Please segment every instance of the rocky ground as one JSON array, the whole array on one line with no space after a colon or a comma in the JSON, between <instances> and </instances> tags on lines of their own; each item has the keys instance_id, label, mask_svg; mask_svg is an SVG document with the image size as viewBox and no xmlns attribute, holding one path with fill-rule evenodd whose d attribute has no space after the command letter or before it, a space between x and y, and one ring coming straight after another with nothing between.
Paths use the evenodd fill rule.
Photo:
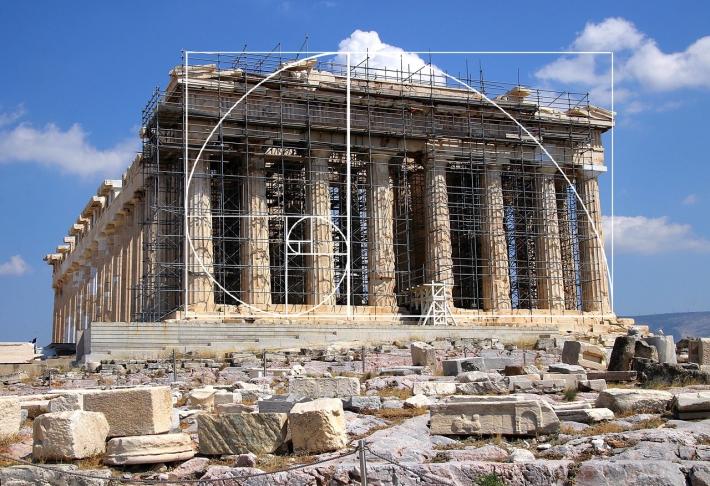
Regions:
<instances>
[{"instance_id":1,"label":"rocky ground","mask_svg":"<svg viewBox=\"0 0 710 486\"><path fill-rule=\"evenodd\" d=\"M172 360L88 363L80 367L55 371L39 378L17 375L2 378L0 409L0 483L4 485L55 484L99 485L151 480L175 484L202 478L202 484L287 485L361 485L360 446L364 447L368 484L383 485L437 484L466 485L628 484L701 486L710 484L710 401L710 390L702 367L675 365L676 375L693 369L692 380L648 380L648 371L607 371L562 363L562 342L537 343L538 349L506 348L495 342L467 341L394 344L366 350L363 370L362 347L268 353L265 373L261 354L236 353L219 360L179 355L174 376ZM660 363L658 354L641 358L642 348L632 367L641 370Z\"/></svg>"}]
</instances>

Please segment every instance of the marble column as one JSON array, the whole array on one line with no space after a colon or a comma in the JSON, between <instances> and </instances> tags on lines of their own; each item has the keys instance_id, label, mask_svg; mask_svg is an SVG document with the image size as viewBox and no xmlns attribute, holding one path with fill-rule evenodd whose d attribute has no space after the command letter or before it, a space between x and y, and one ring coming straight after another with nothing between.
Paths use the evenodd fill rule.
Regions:
<instances>
[{"instance_id":1,"label":"marble column","mask_svg":"<svg viewBox=\"0 0 710 486\"><path fill-rule=\"evenodd\" d=\"M331 153L331 149L311 149L306 172L306 216L314 216L304 221L307 229L306 233L312 244L306 256L306 303L310 305L335 305L334 263L332 254L334 249L331 221L331 205L329 187L329 161Z\"/></svg>"},{"instance_id":2,"label":"marble column","mask_svg":"<svg viewBox=\"0 0 710 486\"><path fill-rule=\"evenodd\" d=\"M429 145L426 149L424 163L425 176L424 193L425 264L425 283L436 282L447 284L446 290L450 308L453 308L452 292L454 283L448 193L446 175L447 161L436 154L435 148Z\"/></svg>"},{"instance_id":3,"label":"marble column","mask_svg":"<svg viewBox=\"0 0 710 486\"><path fill-rule=\"evenodd\" d=\"M585 312L611 312L608 280L603 253L603 240L599 188L596 172L580 170L577 181L577 191L591 217L591 221L582 207L577 208L580 257L580 265L582 296L582 307ZM597 238L592 227L592 222L596 230Z\"/></svg>"},{"instance_id":4,"label":"marble column","mask_svg":"<svg viewBox=\"0 0 710 486\"><path fill-rule=\"evenodd\" d=\"M493 162L486 165L484 174L482 178L484 198L484 218L483 225L484 229L482 249L483 258L486 263L486 269L483 276L483 309L487 311L505 311L511 309L511 294L508 255L504 218L505 211L504 206L501 172L502 166Z\"/></svg>"},{"instance_id":5,"label":"marble column","mask_svg":"<svg viewBox=\"0 0 710 486\"><path fill-rule=\"evenodd\" d=\"M393 189L389 175L389 165L390 155L373 153L370 160L368 176L369 182L366 202L368 215L368 305L373 306L396 307L395 287L395 267L393 214L394 196Z\"/></svg>"},{"instance_id":6,"label":"marble column","mask_svg":"<svg viewBox=\"0 0 710 486\"><path fill-rule=\"evenodd\" d=\"M538 293L537 308L561 311L565 310L565 296L560 234L557 210L557 204L555 180L556 167L544 167L539 170L536 181L538 189L540 222L538 238L536 244L537 279Z\"/></svg>"},{"instance_id":7,"label":"marble column","mask_svg":"<svg viewBox=\"0 0 710 486\"><path fill-rule=\"evenodd\" d=\"M189 217L188 222L192 248L188 247L189 276L188 281L188 308L195 312L210 312L215 310L213 283L209 275L214 273L213 264L212 218L211 195L211 179L209 171L209 161L201 160L196 164L189 191L188 196Z\"/></svg>"},{"instance_id":8,"label":"marble column","mask_svg":"<svg viewBox=\"0 0 710 486\"><path fill-rule=\"evenodd\" d=\"M243 207L246 215L240 220L240 227L243 240L240 250L241 262L243 266L240 277L243 301L256 307L271 305L271 277L269 243L269 221L266 194L266 176L264 156L260 153L249 154L246 164L246 176L244 180L242 193L244 198Z\"/></svg>"}]
</instances>

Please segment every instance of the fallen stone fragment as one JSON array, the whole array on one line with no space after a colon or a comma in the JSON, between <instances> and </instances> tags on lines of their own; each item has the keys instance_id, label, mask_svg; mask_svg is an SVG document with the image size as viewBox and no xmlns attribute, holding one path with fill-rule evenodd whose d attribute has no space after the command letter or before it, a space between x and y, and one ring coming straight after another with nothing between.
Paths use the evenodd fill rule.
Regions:
<instances>
[{"instance_id":1,"label":"fallen stone fragment","mask_svg":"<svg viewBox=\"0 0 710 486\"><path fill-rule=\"evenodd\" d=\"M522 463L529 462L537 460L536 459L533 453L527 449L517 448L513 448L510 454L510 462L515 463Z\"/></svg>"},{"instance_id":2,"label":"fallen stone fragment","mask_svg":"<svg viewBox=\"0 0 710 486\"><path fill-rule=\"evenodd\" d=\"M48 407L48 411L52 413L77 410L83 410L83 394L79 393L68 393L61 396L49 400Z\"/></svg>"},{"instance_id":3,"label":"fallen stone fragment","mask_svg":"<svg viewBox=\"0 0 710 486\"><path fill-rule=\"evenodd\" d=\"M210 412L214 409L216 389L210 387L206 387L204 388L199 388L191 390L188 394L187 404L194 409L200 409Z\"/></svg>"},{"instance_id":4,"label":"fallen stone fragment","mask_svg":"<svg viewBox=\"0 0 710 486\"><path fill-rule=\"evenodd\" d=\"M432 402L428 397L422 394L418 394L404 400L403 408L425 408L430 406Z\"/></svg>"},{"instance_id":5,"label":"fallen stone fragment","mask_svg":"<svg viewBox=\"0 0 710 486\"><path fill-rule=\"evenodd\" d=\"M697 339L692 339L688 340L688 362L703 365L710 365L710 338L699 338Z\"/></svg>"},{"instance_id":6,"label":"fallen stone fragment","mask_svg":"<svg viewBox=\"0 0 710 486\"><path fill-rule=\"evenodd\" d=\"M635 342L635 351L634 358L641 358L650 360L658 363L658 352L656 348L645 341L640 341Z\"/></svg>"},{"instance_id":7,"label":"fallen stone fragment","mask_svg":"<svg viewBox=\"0 0 710 486\"><path fill-rule=\"evenodd\" d=\"M314 398L336 398L347 397L355 395L360 395L360 383L358 379L349 377L319 378L299 378L292 378L289 382L289 394L301 397Z\"/></svg>"},{"instance_id":8,"label":"fallen stone fragment","mask_svg":"<svg viewBox=\"0 0 710 486\"><path fill-rule=\"evenodd\" d=\"M675 417L681 420L689 420L710 418L710 391L700 392L681 393L674 396L671 407Z\"/></svg>"},{"instance_id":9,"label":"fallen stone fragment","mask_svg":"<svg viewBox=\"0 0 710 486\"><path fill-rule=\"evenodd\" d=\"M224 414L220 415L202 414L197 416L199 446L199 453L206 455L221 455L240 454L250 452L257 454L273 453L284 447L287 436L287 415L279 413L244 413L242 414Z\"/></svg>"},{"instance_id":10,"label":"fallen stone fragment","mask_svg":"<svg viewBox=\"0 0 710 486\"><path fill-rule=\"evenodd\" d=\"M457 376L463 372L476 371L480 371L486 369L482 357L472 357L470 358L459 358L446 360L442 361L443 373L446 376Z\"/></svg>"},{"instance_id":11,"label":"fallen stone fragment","mask_svg":"<svg viewBox=\"0 0 710 486\"><path fill-rule=\"evenodd\" d=\"M21 401L20 405L22 409L27 411L28 418L33 419L41 415L49 412L49 400L37 399L39 400L31 400Z\"/></svg>"},{"instance_id":12,"label":"fallen stone fragment","mask_svg":"<svg viewBox=\"0 0 710 486\"><path fill-rule=\"evenodd\" d=\"M72 464L55 464L50 467L45 468L41 468L31 465L25 465L0 468L0 484L14 486L52 486L56 485L65 486L105 486L109 484L112 476L112 471L105 468L96 470L88 469L83 469L79 470L77 465ZM67 476L70 471L76 474L86 475L84 477L74 476ZM67 481L68 477L74 478L71 482Z\"/></svg>"},{"instance_id":13,"label":"fallen stone fragment","mask_svg":"<svg viewBox=\"0 0 710 486\"><path fill-rule=\"evenodd\" d=\"M190 479L203 474L207 470L210 460L209 458L199 457L190 459L173 469L167 476L171 479Z\"/></svg>"},{"instance_id":14,"label":"fallen stone fragment","mask_svg":"<svg viewBox=\"0 0 710 486\"><path fill-rule=\"evenodd\" d=\"M603 379L607 382L624 382L635 381L637 378L637 371L590 371L586 373L589 380L598 379Z\"/></svg>"},{"instance_id":15,"label":"fallen stone fragment","mask_svg":"<svg viewBox=\"0 0 710 486\"><path fill-rule=\"evenodd\" d=\"M364 410L379 410L381 407L381 400L379 396L353 396L343 400L343 406L345 410L360 412Z\"/></svg>"},{"instance_id":16,"label":"fallen stone fragment","mask_svg":"<svg viewBox=\"0 0 710 486\"><path fill-rule=\"evenodd\" d=\"M287 395L276 395L266 399L259 400L257 403L259 413L288 413L295 404L301 402L310 400L306 397L296 396L292 394Z\"/></svg>"},{"instance_id":17,"label":"fallen stone fragment","mask_svg":"<svg viewBox=\"0 0 710 486\"><path fill-rule=\"evenodd\" d=\"M412 342L410 345L410 350L413 366L436 366L436 351L434 347L424 342Z\"/></svg>"},{"instance_id":18,"label":"fallen stone fragment","mask_svg":"<svg viewBox=\"0 0 710 486\"><path fill-rule=\"evenodd\" d=\"M586 374L585 368L577 364L568 364L564 362L562 363L549 364L548 368L548 372L558 374Z\"/></svg>"},{"instance_id":19,"label":"fallen stone fragment","mask_svg":"<svg viewBox=\"0 0 710 486\"><path fill-rule=\"evenodd\" d=\"M184 433L166 434L114 438L108 441L104 462L109 465L126 465L160 463L166 463L191 459L195 454L194 446L189 435Z\"/></svg>"},{"instance_id":20,"label":"fallen stone fragment","mask_svg":"<svg viewBox=\"0 0 710 486\"><path fill-rule=\"evenodd\" d=\"M561 358L562 362L572 365L578 365L586 369L603 370L607 370L607 356L605 348L595 345L578 341L566 341L564 344Z\"/></svg>"},{"instance_id":21,"label":"fallen stone fragment","mask_svg":"<svg viewBox=\"0 0 710 486\"><path fill-rule=\"evenodd\" d=\"M559 421L553 409L547 402L524 396L492 397L474 397L456 396L441 404L431 405L431 413L430 428L432 434L449 435L514 435L519 436L551 433L559 431Z\"/></svg>"},{"instance_id":22,"label":"fallen stone fragment","mask_svg":"<svg viewBox=\"0 0 710 486\"><path fill-rule=\"evenodd\" d=\"M109 437L132 436L156 434L168 432L171 426L172 399L169 387L141 387L137 388L119 389L91 392L87 392L84 396L84 410L103 413L110 427Z\"/></svg>"},{"instance_id":23,"label":"fallen stone fragment","mask_svg":"<svg viewBox=\"0 0 710 486\"><path fill-rule=\"evenodd\" d=\"M677 363L676 347L674 341L673 335L664 336L666 335L662 335L660 336L652 336L644 337L643 340L650 345L654 346L656 348L658 355L658 361L662 363L675 364Z\"/></svg>"},{"instance_id":24,"label":"fallen stone fragment","mask_svg":"<svg viewBox=\"0 0 710 486\"><path fill-rule=\"evenodd\" d=\"M631 368L631 364L634 357L637 338L634 336L619 336L615 340L608 366L608 371L629 371Z\"/></svg>"},{"instance_id":25,"label":"fallen stone fragment","mask_svg":"<svg viewBox=\"0 0 710 486\"><path fill-rule=\"evenodd\" d=\"M0 400L0 438L6 438L18 433L22 423L20 403L18 397L2 397Z\"/></svg>"},{"instance_id":26,"label":"fallen stone fragment","mask_svg":"<svg viewBox=\"0 0 710 486\"><path fill-rule=\"evenodd\" d=\"M104 453L105 449L105 443L109 430L109 426L103 414L94 412L75 411L47 413L35 418L33 426L33 448L32 455L34 460L65 460L80 459Z\"/></svg>"},{"instance_id":27,"label":"fallen stone fragment","mask_svg":"<svg viewBox=\"0 0 710 486\"><path fill-rule=\"evenodd\" d=\"M568 410L555 410L559 419L561 420L570 421L588 424L611 420L615 418L614 413L610 410L606 408L586 408L588 409Z\"/></svg>"},{"instance_id":28,"label":"fallen stone fragment","mask_svg":"<svg viewBox=\"0 0 710 486\"><path fill-rule=\"evenodd\" d=\"M430 381L426 382L414 382L412 389L412 393L415 395L437 396L446 395L452 395L456 393L456 384L452 382L441 382Z\"/></svg>"},{"instance_id":29,"label":"fallen stone fragment","mask_svg":"<svg viewBox=\"0 0 710 486\"><path fill-rule=\"evenodd\" d=\"M599 392L607 389L607 385L605 379L594 379L592 380L580 380L578 383L578 390L584 392Z\"/></svg>"},{"instance_id":30,"label":"fallen stone fragment","mask_svg":"<svg viewBox=\"0 0 710 486\"><path fill-rule=\"evenodd\" d=\"M671 393L659 390L631 389L612 388L601 392L597 398L595 406L601 408L607 408L618 413L635 412L639 413L644 412L662 412L666 410L673 397Z\"/></svg>"},{"instance_id":31,"label":"fallen stone fragment","mask_svg":"<svg viewBox=\"0 0 710 486\"><path fill-rule=\"evenodd\" d=\"M251 413L255 411L255 407L249 405L245 405L240 403L229 403L225 404L216 404L214 412L220 414L239 413Z\"/></svg>"},{"instance_id":32,"label":"fallen stone fragment","mask_svg":"<svg viewBox=\"0 0 710 486\"><path fill-rule=\"evenodd\" d=\"M341 400L324 398L308 402L296 404L289 414L289 429L295 452L319 453L335 451L346 446L347 438L344 413Z\"/></svg>"}]
</instances>

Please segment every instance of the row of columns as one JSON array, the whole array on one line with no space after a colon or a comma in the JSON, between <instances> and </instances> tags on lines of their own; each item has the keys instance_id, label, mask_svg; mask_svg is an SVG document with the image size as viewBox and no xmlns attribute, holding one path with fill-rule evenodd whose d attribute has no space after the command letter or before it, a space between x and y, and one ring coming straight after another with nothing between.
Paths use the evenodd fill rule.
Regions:
<instances>
[{"instance_id":1,"label":"row of columns","mask_svg":"<svg viewBox=\"0 0 710 486\"><path fill-rule=\"evenodd\" d=\"M135 199L126 204L117 215L114 221L107 225L88 249L67 271L63 276L54 283L53 342L75 342L78 332L85 330L92 321L103 322L107 321L124 322L130 321L137 308L136 290L142 274L143 236L140 218L143 208L142 198L137 194Z\"/></svg>"},{"instance_id":2,"label":"row of columns","mask_svg":"<svg viewBox=\"0 0 710 486\"><path fill-rule=\"evenodd\" d=\"M306 239L312 242L311 248L302 248L306 261L306 303L312 305L333 305L335 287L329 182L329 163L332 151L327 149L314 149L306 163L306 208ZM396 307L393 221L394 191L389 175L389 154L376 153L371 155L368 177L367 207L368 215L368 306ZM241 286L245 302L250 305L261 306L271 304L271 282L264 156L260 154L249 155L243 193L244 205L249 214L247 224L242 224L241 262L243 266ZM488 263L483 276L483 309L487 311L507 311L512 309L510 274L506 236L502 175L502 160L489 165L482 179L485 210L483 237L483 257ZM536 246L538 308L562 311L570 304L566 292L555 173L555 168L542 167L536 177L541 225ZM453 288L454 281L448 194L446 178L447 160L438 156L433 146L427 146L423 160L425 180L424 190L425 280L442 282ZM609 292L601 247L592 230L592 223L601 237L601 225L598 182L593 172L580 172L577 190L591 216L591 220L579 209L580 262L583 311L609 312ZM200 231L204 234L212 234L206 219ZM192 286L204 285L196 278ZM212 294L204 288L200 294ZM204 195L196 197L208 202Z\"/></svg>"}]
</instances>

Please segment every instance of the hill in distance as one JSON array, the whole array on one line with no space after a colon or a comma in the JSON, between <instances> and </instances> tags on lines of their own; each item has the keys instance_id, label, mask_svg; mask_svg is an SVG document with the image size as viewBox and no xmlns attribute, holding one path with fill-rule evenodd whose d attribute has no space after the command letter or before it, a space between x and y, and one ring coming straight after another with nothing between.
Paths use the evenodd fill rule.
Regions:
<instances>
[{"instance_id":1,"label":"hill in distance","mask_svg":"<svg viewBox=\"0 0 710 486\"><path fill-rule=\"evenodd\" d=\"M710 337L710 311L702 312L673 313L631 316L635 320L637 324L644 324L648 325L651 332L656 333L661 329L665 335L673 335L676 342L685 337Z\"/></svg>"}]
</instances>

